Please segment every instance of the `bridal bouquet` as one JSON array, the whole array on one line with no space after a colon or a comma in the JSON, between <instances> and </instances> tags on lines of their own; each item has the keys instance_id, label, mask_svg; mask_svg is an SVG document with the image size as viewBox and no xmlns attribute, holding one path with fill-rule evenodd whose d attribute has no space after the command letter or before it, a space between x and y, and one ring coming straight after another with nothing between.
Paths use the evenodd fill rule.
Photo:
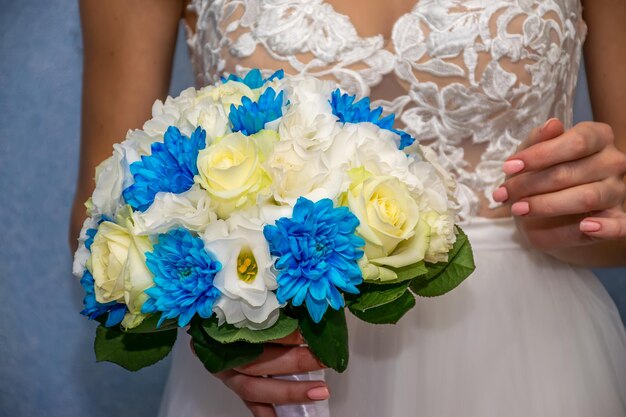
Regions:
<instances>
[{"instance_id":1,"label":"bridal bouquet","mask_svg":"<svg viewBox=\"0 0 626 417\"><path fill-rule=\"evenodd\" d=\"M157 362L170 352L180 326L188 329L198 358L211 373L249 363L262 353L264 343L299 330L315 355L326 365L340 372L348 366L348 337L344 308L360 319L374 324L395 323L415 305L415 296L437 296L453 289L473 271L472 253L466 237L455 224L454 182L408 134L393 128L394 116L381 117L382 109L371 109L368 98L357 101L328 82L309 77L284 77L281 70L265 80L259 70L251 70L244 79L232 75L216 85L183 91L178 97L156 102L143 129L129 131L124 141L114 146L113 155L96 168L96 188L86 205L88 217L82 229L73 269L85 291L83 315L102 323L96 330L95 349L97 361L110 361L134 371Z\"/></svg>"}]
</instances>

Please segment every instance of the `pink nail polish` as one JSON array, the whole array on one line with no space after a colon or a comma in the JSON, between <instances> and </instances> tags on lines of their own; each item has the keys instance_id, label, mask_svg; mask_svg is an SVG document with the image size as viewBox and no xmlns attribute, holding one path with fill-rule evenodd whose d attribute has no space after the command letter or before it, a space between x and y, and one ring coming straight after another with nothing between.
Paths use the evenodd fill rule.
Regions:
<instances>
[{"instance_id":1,"label":"pink nail polish","mask_svg":"<svg viewBox=\"0 0 626 417\"><path fill-rule=\"evenodd\" d=\"M521 160L513 159L515 160L509 160L504 163L502 168L505 174L509 175L517 173L523 170L525 166L524 162Z\"/></svg>"},{"instance_id":2,"label":"pink nail polish","mask_svg":"<svg viewBox=\"0 0 626 417\"><path fill-rule=\"evenodd\" d=\"M503 202L507 200L508 198L508 192L506 188L501 186L493 192L492 196L495 201L498 202Z\"/></svg>"},{"instance_id":3,"label":"pink nail polish","mask_svg":"<svg viewBox=\"0 0 626 417\"><path fill-rule=\"evenodd\" d=\"M312 389L307 392L307 396L312 400L319 401L328 399L330 395L328 389L325 387L317 387Z\"/></svg>"},{"instance_id":4,"label":"pink nail polish","mask_svg":"<svg viewBox=\"0 0 626 417\"><path fill-rule=\"evenodd\" d=\"M585 232L598 232L601 228L601 224L595 221L589 220L583 220L580 224L580 231Z\"/></svg>"},{"instance_id":5,"label":"pink nail polish","mask_svg":"<svg viewBox=\"0 0 626 417\"><path fill-rule=\"evenodd\" d=\"M530 211L529 203L527 202L515 202L511 207L511 211L513 215L518 216L522 216L528 214Z\"/></svg>"}]
</instances>

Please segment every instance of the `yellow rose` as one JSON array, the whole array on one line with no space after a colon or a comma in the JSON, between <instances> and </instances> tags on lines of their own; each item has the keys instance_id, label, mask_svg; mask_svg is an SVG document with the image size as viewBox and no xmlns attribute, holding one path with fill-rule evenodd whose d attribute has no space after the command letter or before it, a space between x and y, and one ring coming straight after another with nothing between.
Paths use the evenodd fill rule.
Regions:
<instances>
[{"instance_id":1,"label":"yellow rose","mask_svg":"<svg viewBox=\"0 0 626 417\"><path fill-rule=\"evenodd\" d=\"M87 263L87 267L94 277L94 290L97 302L106 303L113 301L126 303L130 315L139 315L143 304L148 297L144 292L148 288L153 286L153 276L146 265L145 252L152 251L152 245L148 237L135 235L132 233L133 227L130 217L130 209L121 209L122 214L115 219L119 224L107 221L100 223L91 248L91 255Z\"/></svg>"},{"instance_id":2,"label":"yellow rose","mask_svg":"<svg viewBox=\"0 0 626 417\"><path fill-rule=\"evenodd\" d=\"M353 181L343 201L360 221L357 232L366 242L364 249L365 255L360 264L365 280L392 280L397 278L397 274L387 267L400 268L423 260L429 241L429 226L420 221L420 212L417 203L404 184L395 177L387 176L375 176L362 169L355 169L350 173Z\"/></svg>"},{"instance_id":3,"label":"yellow rose","mask_svg":"<svg viewBox=\"0 0 626 417\"><path fill-rule=\"evenodd\" d=\"M199 152L197 162L198 174L195 178L196 183L206 190L210 196L218 216L223 219L228 218L233 211L255 205L257 196L261 193L267 193L270 182L270 177L262 166L266 156L270 153L274 142L278 140L277 134L272 131L263 130L252 136L246 136L238 132L227 135L219 139L212 145Z\"/></svg>"},{"instance_id":4,"label":"yellow rose","mask_svg":"<svg viewBox=\"0 0 626 417\"><path fill-rule=\"evenodd\" d=\"M215 102L220 102L228 114L230 110L231 103L238 107L241 103L241 99L245 96L254 101L258 100L259 94L258 89L254 91L244 84L236 81L230 81L218 86L210 86L199 90L196 99L198 101L209 98Z\"/></svg>"}]
</instances>

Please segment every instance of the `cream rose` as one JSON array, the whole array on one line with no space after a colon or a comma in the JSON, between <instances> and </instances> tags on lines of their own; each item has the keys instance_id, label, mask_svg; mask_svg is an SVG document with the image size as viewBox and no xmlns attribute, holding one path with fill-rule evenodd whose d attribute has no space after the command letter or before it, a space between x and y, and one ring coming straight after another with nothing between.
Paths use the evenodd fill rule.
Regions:
<instances>
[{"instance_id":1,"label":"cream rose","mask_svg":"<svg viewBox=\"0 0 626 417\"><path fill-rule=\"evenodd\" d=\"M257 196L268 191L270 179L262 164L277 138L277 133L265 130L251 136L245 136L239 132L227 135L217 141L212 145L199 152L197 163L198 174L195 178L196 183L206 190L211 198L218 216L223 219L229 217L233 211L245 208L256 203Z\"/></svg>"},{"instance_id":2,"label":"cream rose","mask_svg":"<svg viewBox=\"0 0 626 417\"><path fill-rule=\"evenodd\" d=\"M428 246L428 226L421 222L418 204L405 185L393 176L374 176L363 169L352 170L353 181L346 195L345 202L353 214L357 216L360 222L356 232L366 241L364 260L360 262L366 280L390 280L398 278L394 271L386 267L400 268L423 260Z\"/></svg>"},{"instance_id":3,"label":"cream rose","mask_svg":"<svg viewBox=\"0 0 626 417\"><path fill-rule=\"evenodd\" d=\"M209 98L215 102L221 103L226 113L230 113L230 105L240 106L241 100L244 95L254 101L258 100L259 93L258 89L253 91L253 90L243 83L235 81L230 81L217 86L212 86L206 87L198 91L197 100Z\"/></svg>"},{"instance_id":4,"label":"cream rose","mask_svg":"<svg viewBox=\"0 0 626 417\"><path fill-rule=\"evenodd\" d=\"M425 254L425 260L432 263L443 262L448 262L448 253L452 248L456 240L454 217L453 213L440 214L434 211L422 214L422 221L429 225L429 231L430 239L428 248Z\"/></svg>"},{"instance_id":5,"label":"cream rose","mask_svg":"<svg viewBox=\"0 0 626 417\"><path fill-rule=\"evenodd\" d=\"M91 256L87 262L87 267L93 276L94 280L94 288L96 300L101 303L107 303L113 301L126 303L130 315L139 315L143 304L148 296L143 292L153 285L153 276L146 265L145 253L152 250L152 245L148 237L135 235L131 232L133 227L129 213L124 213L127 209L115 219L119 224L107 221L100 224L91 247Z\"/></svg>"}]
</instances>

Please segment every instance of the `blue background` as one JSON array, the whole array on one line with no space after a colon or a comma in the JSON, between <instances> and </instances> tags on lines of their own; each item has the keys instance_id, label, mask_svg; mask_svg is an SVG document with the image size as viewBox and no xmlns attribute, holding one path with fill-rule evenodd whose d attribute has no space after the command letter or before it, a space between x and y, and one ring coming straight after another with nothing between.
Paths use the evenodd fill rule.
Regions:
<instances>
[{"instance_id":1,"label":"blue background","mask_svg":"<svg viewBox=\"0 0 626 417\"><path fill-rule=\"evenodd\" d=\"M76 1L16 1L0 0L0 216L0 416L20 417L127 416L140 417L156 415L169 364L168 360L134 374L107 363L95 364L92 346L95 325L78 314L81 308L82 293L77 281L71 275L71 258L67 241L69 216L78 164L81 75L81 40ZM194 83L181 30L177 52L171 91L173 95ZM620 307L623 317L626 311L626 274L623 269L601 271L601 276ZM578 120L591 119L583 80L575 109Z\"/></svg>"}]
</instances>

